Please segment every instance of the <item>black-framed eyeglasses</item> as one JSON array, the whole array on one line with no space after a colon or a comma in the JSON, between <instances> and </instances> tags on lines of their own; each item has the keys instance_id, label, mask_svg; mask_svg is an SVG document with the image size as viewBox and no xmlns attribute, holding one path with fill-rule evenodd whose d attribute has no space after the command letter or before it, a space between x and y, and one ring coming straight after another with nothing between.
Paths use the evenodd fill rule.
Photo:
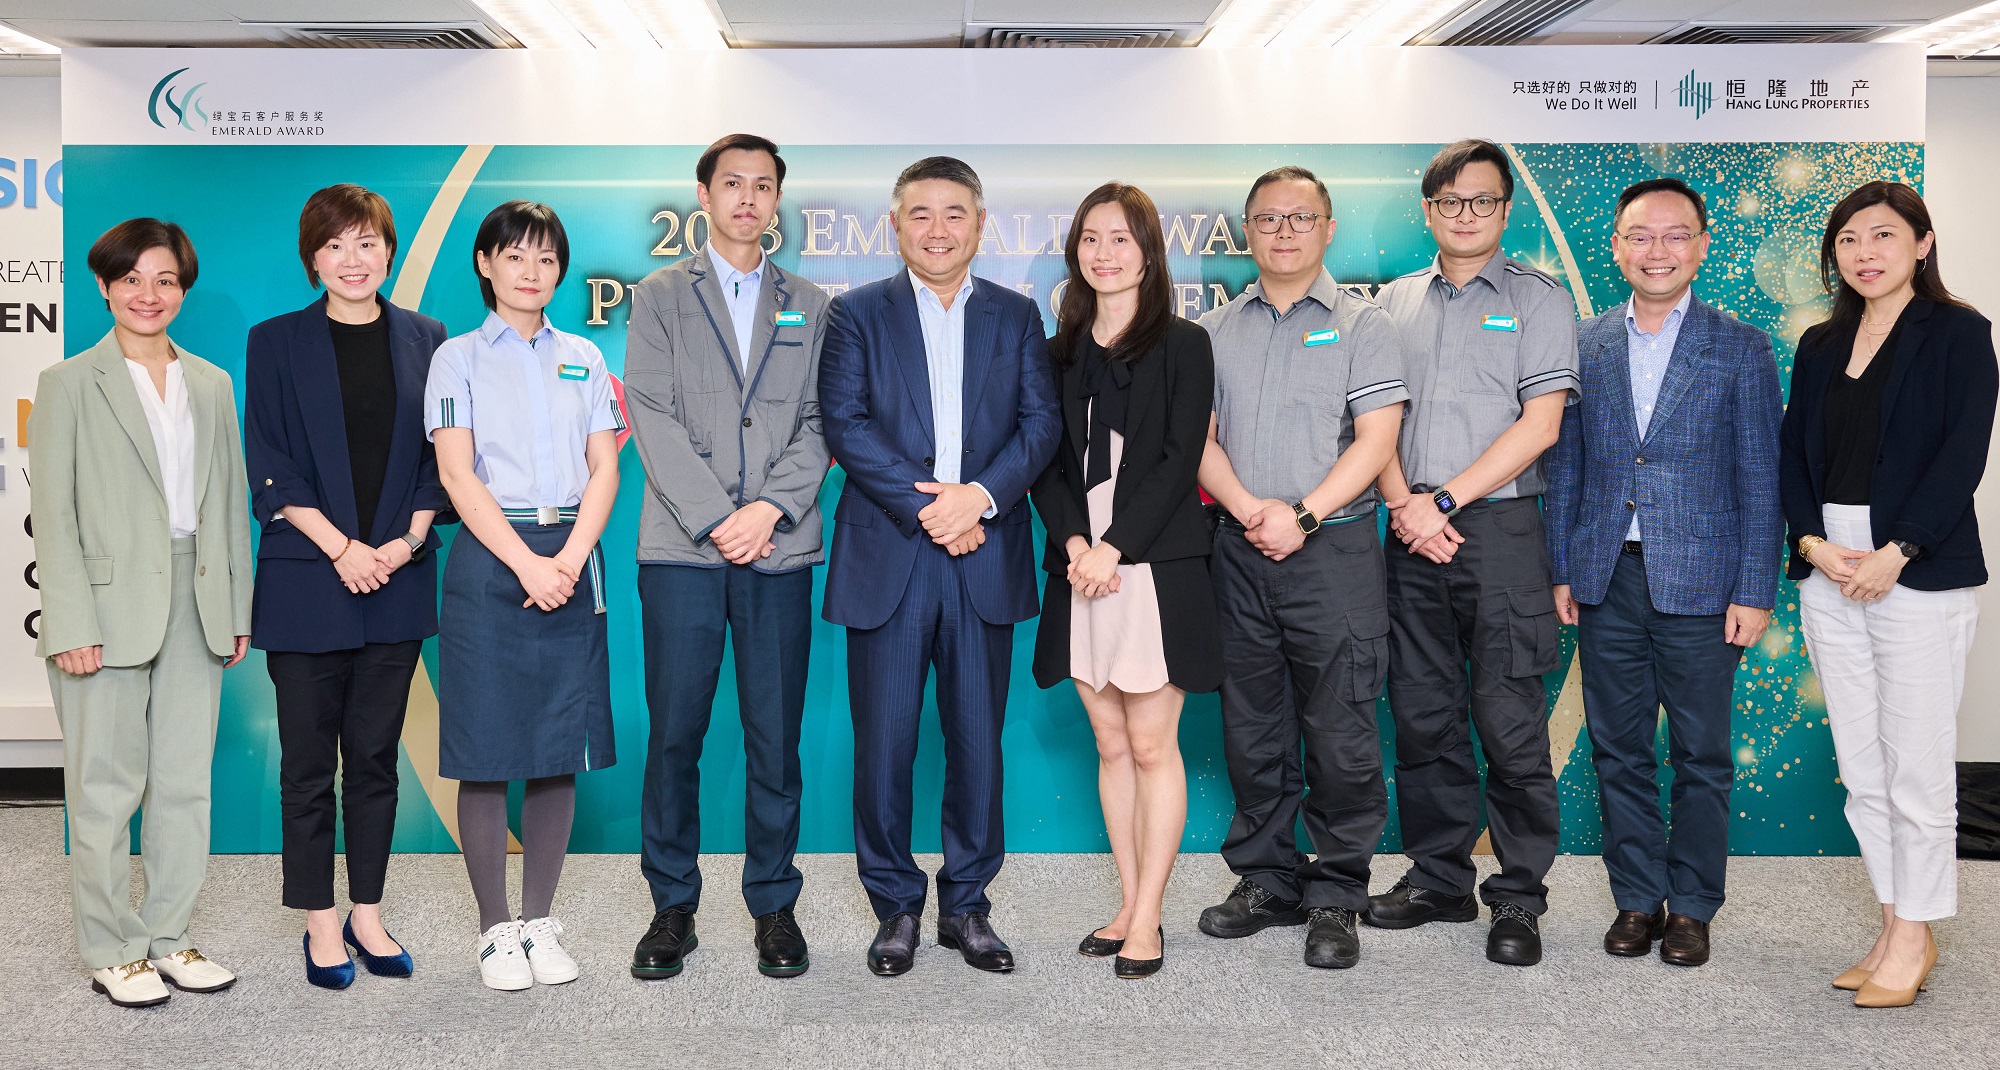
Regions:
<instances>
[{"instance_id":1,"label":"black-framed eyeglasses","mask_svg":"<svg viewBox=\"0 0 2000 1070\"><path fill-rule=\"evenodd\" d=\"M1458 218L1469 205L1474 217L1483 218L1492 216L1501 204L1505 203L1507 199L1490 195L1480 195L1470 198L1463 198L1451 195L1425 199L1443 218Z\"/></svg>"},{"instance_id":2,"label":"black-framed eyeglasses","mask_svg":"<svg viewBox=\"0 0 2000 1070\"><path fill-rule=\"evenodd\" d=\"M1328 217L1318 213L1303 212L1288 214L1263 213L1247 217L1259 233L1276 234L1288 222L1293 232L1303 234L1311 231L1316 228L1317 222Z\"/></svg>"}]
</instances>

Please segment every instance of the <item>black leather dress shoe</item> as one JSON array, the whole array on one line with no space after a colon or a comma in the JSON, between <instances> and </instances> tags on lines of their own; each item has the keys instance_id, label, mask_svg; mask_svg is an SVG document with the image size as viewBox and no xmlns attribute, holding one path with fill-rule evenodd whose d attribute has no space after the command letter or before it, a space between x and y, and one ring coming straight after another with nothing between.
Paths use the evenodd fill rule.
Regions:
<instances>
[{"instance_id":1,"label":"black leather dress shoe","mask_svg":"<svg viewBox=\"0 0 2000 1070\"><path fill-rule=\"evenodd\" d=\"M1412 885L1406 877L1398 880L1389 892L1370 897L1369 906L1362 919L1371 926L1388 929L1407 929L1433 921L1448 922L1468 922L1478 918L1478 906L1472 894L1458 896Z\"/></svg>"},{"instance_id":2,"label":"black leather dress shoe","mask_svg":"<svg viewBox=\"0 0 2000 1070\"><path fill-rule=\"evenodd\" d=\"M1164 951L1164 936L1162 927L1160 933L1161 955L1150 959L1131 959L1118 954L1114 961L1114 973L1118 979L1141 979L1157 973L1163 967Z\"/></svg>"},{"instance_id":3,"label":"black leather dress shoe","mask_svg":"<svg viewBox=\"0 0 2000 1070\"><path fill-rule=\"evenodd\" d=\"M868 965L871 971L879 976L896 976L908 971L913 967L915 950L919 941L919 925L916 916L900 912L882 921L867 954Z\"/></svg>"},{"instance_id":4,"label":"black leather dress shoe","mask_svg":"<svg viewBox=\"0 0 2000 1070\"><path fill-rule=\"evenodd\" d=\"M1080 955L1098 958L1116 956L1122 949L1125 942L1121 939L1115 940L1100 937L1093 931L1080 942L1078 949Z\"/></svg>"},{"instance_id":5,"label":"black leather dress shoe","mask_svg":"<svg viewBox=\"0 0 2000 1070\"><path fill-rule=\"evenodd\" d=\"M1503 965L1530 966L1538 963L1542 956L1542 945L1536 916L1517 904L1497 903L1492 906L1493 922L1488 936L1486 953L1489 960Z\"/></svg>"},{"instance_id":6,"label":"black leather dress shoe","mask_svg":"<svg viewBox=\"0 0 2000 1070\"><path fill-rule=\"evenodd\" d=\"M809 967L808 947L791 909L787 908L755 919L755 939L758 950L758 969L763 975L773 977L792 977L804 973Z\"/></svg>"},{"instance_id":7,"label":"black leather dress shoe","mask_svg":"<svg viewBox=\"0 0 2000 1070\"><path fill-rule=\"evenodd\" d=\"M980 911L939 918L937 938L940 946L959 950L967 963L977 969L990 972L1009 972L1015 965L1011 950L992 928L988 915Z\"/></svg>"},{"instance_id":8,"label":"black leather dress shoe","mask_svg":"<svg viewBox=\"0 0 2000 1070\"><path fill-rule=\"evenodd\" d=\"M649 928L636 947L630 971L633 977L647 980L673 977L683 970L685 954L697 948L698 940L694 931L694 914L684 907L671 907L657 912Z\"/></svg>"},{"instance_id":9,"label":"black leather dress shoe","mask_svg":"<svg viewBox=\"0 0 2000 1070\"><path fill-rule=\"evenodd\" d=\"M1310 910L1304 953L1304 964L1316 968L1339 969L1351 968L1359 961L1360 947L1356 927L1357 911L1338 907L1317 907Z\"/></svg>"},{"instance_id":10,"label":"black leather dress shoe","mask_svg":"<svg viewBox=\"0 0 2000 1070\"><path fill-rule=\"evenodd\" d=\"M1200 916L1198 926L1202 932L1215 937L1230 939L1247 937L1273 925L1287 926L1304 924L1305 916L1301 902L1283 899L1246 877L1240 880L1222 903L1206 908Z\"/></svg>"},{"instance_id":11,"label":"black leather dress shoe","mask_svg":"<svg viewBox=\"0 0 2000 1070\"><path fill-rule=\"evenodd\" d=\"M1608 954L1623 957L1640 957L1650 953L1654 942L1662 936L1666 921L1666 912L1662 909L1651 914L1621 909L1604 936L1603 947Z\"/></svg>"},{"instance_id":12,"label":"black leather dress shoe","mask_svg":"<svg viewBox=\"0 0 2000 1070\"><path fill-rule=\"evenodd\" d=\"M1706 963L1710 956L1709 924L1684 915L1668 913L1665 922L1665 931L1660 943L1660 958L1667 963L1682 966L1699 966Z\"/></svg>"}]
</instances>

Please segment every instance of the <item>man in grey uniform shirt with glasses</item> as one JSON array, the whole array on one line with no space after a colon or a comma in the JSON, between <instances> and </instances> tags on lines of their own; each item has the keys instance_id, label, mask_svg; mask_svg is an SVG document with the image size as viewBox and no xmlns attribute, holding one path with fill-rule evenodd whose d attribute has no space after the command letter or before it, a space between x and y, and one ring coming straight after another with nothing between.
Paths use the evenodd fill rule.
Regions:
<instances>
[{"instance_id":1,"label":"man in grey uniform shirt with glasses","mask_svg":"<svg viewBox=\"0 0 2000 1070\"><path fill-rule=\"evenodd\" d=\"M1225 754L1237 810L1220 853L1240 880L1226 900L1202 912L1199 927L1213 937L1244 937L1270 926L1309 923L1303 957L1308 966L1345 969L1358 961L1357 915L1366 908L1370 863L1387 818L1376 707L1386 674L1388 617L1373 483L1392 455L1407 393L1394 325L1374 303L1338 287L1321 263L1335 228L1326 187L1303 167L1281 167L1258 178L1246 202L1246 234L1260 276L1238 298L1201 318L1213 340L1216 374L1215 408L1199 482L1227 512L1216 537L1211 568L1227 665L1221 696ZM1317 858L1308 858L1294 842L1300 806Z\"/></svg>"},{"instance_id":2,"label":"man in grey uniform shirt with glasses","mask_svg":"<svg viewBox=\"0 0 2000 1070\"><path fill-rule=\"evenodd\" d=\"M1397 539L1386 551L1390 624L1389 694L1396 730L1396 782L1403 845L1412 867L1390 892L1371 898L1365 921L1384 929L1477 918L1471 853L1479 834L1481 787L1470 734L1476 726L1486 761L1485 808L1499 870L1480 885L1480 897L1493 911L1486 952L1493 962L1526 966L1541 961L1538 917L1547 910L1545 877L1558 848L1559 820L1542 676L1560 665L1558 631L1539 497L1545 488L1539 457L1557 441L1563 411L1579 391L1574 301L1556 280L1501 253L1514 183L1506 154L1490 141L1468 140L1449 145L1433 159L1422 179L1424 216L1440 250L1433 264L1388 283L1377 297L1401 333L1412 403L1398 449L1379 482Z\"/></svg>"}]
</instances>

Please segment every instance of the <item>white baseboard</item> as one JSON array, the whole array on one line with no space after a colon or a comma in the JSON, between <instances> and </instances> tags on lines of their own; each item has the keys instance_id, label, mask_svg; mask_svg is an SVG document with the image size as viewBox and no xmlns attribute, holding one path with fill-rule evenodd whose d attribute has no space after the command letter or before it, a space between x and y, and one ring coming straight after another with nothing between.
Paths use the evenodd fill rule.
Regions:
<instances>
[{"instance_id":1,"label":"white baseboard","mask_svg":"<svg viewBox=\"0 0 2000 1070\"><path fill-rule=\"evenodd\" d=\"M61 768L63 764L63 746L61 740L32 739L28 740L0 740L0 768Z\"/></svg>"}]
</instances>

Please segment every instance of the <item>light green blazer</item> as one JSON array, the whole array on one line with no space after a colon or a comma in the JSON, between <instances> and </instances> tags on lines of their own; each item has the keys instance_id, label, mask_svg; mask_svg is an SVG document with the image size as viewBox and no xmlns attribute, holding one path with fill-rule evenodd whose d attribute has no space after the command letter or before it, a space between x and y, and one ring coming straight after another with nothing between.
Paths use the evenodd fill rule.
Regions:
<instances>
[{"instance_id":1,"label":"light green blazer","mask_svg":"<svg viewBox=\"0 0 2000 1070\"><path fill-rule=\"evenodd\" d=\"M114 336L108 333L96 346L42 372L28 423L32 516L42 608L36 654L45 657L80 647L100 645L107 666L134 666L150 662L162 647L171 603L171 538L161 466L141 401ZM196 601L206 644L218 657L233 654L234 636L250 632L252 577L247 481L232 383L225 371L177 346L195 429L194 464L197 554Z\"/></svg>"}]
</instances>

